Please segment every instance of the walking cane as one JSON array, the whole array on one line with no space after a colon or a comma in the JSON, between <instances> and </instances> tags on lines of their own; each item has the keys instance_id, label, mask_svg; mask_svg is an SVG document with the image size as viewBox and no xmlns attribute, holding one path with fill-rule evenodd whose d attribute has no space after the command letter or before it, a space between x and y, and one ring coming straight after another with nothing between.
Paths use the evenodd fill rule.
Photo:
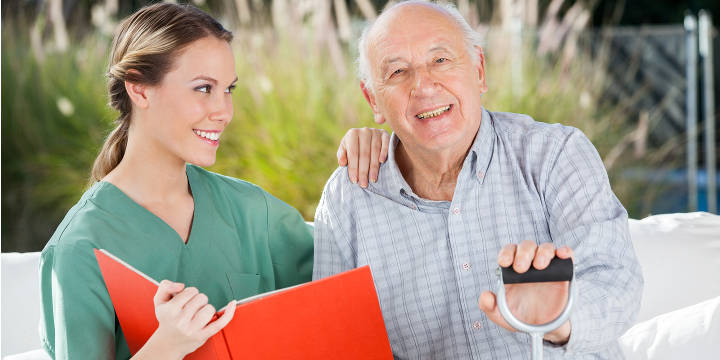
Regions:
<instances>
[{"instance_id":1,"label":"walking cane","mask_svg":"<svg viewBox=\"0 0 720 360\"><path fill-rule=\"evenodd\" d=\"M505 320L514 328L519 331L527 333L531 336L532 342L532 360L542 360L543 356L543 337L545 333L555 330L568 320L576 294L576 290L574 284L574 267L571 259L561 259L556 257L552 259L548 267L542 270L538 270L532 267L525 273L519 274L513 270L511 266L506 268L498 267L497 274L498 278L497 291L496 290L499 311ZM533 325L525 323L517 319L511 312L506 301L505 284L531 283L534 282L551 282L554 281L569 281L569 293L567 302L563 311L557 318L547 323L538 325Z\"/></svg>"}]
</instances>

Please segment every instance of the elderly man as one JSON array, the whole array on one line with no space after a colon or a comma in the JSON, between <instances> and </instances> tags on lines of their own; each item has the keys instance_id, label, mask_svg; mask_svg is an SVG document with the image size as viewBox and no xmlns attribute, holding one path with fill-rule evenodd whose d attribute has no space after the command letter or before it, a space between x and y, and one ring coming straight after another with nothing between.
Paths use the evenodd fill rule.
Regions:
<instances>
[{"instance_id":1,"label":"elderly man","mask_svg":"<svg viewBox=\"0 0 720 360\"><path fill-rule=\"evenodd\" d=\"M388 159L382 167L377 181L364 188L353 185L341 169L333 174L326 186L315 217L315 279L370 264L394 355L399 358L460 359L528 358L530 351L529 336L517 332L500 317L492 290L497 266L511 266L521 274L531 267L544 269L553 257L575 258L578 295L570 320L544 337L547 358L622 358L616 339L628 328L639 306L642 278L629 237L626 212L611 190L607 175L595 148L581 132L573 128L536 122L526 115L490 112L481 107L481 95L487 90L483 54L476 35L453 7L415 1L397 4L383 13L364 33L359 45L361 87L378 123L388 122L393 131ZM544 323L554 318L564 306L568 291L567 282L507 285L507 298L514 315L527 323Z\"/></svg>"}]
</instances>

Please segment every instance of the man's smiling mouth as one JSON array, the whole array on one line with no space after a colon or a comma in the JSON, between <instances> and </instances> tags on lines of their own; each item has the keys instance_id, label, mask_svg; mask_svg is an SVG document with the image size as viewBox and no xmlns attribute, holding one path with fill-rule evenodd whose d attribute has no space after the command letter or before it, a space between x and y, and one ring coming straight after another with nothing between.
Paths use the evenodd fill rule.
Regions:
<instances>
[{"instance_id":1,"label":"man's smiling mouth","mask_svg":"<svg viewBox=\"0 0 720 360\"><path fill-rule=\"evenodd\" d=\"M415 116L419 119L426 119L438 116L448 111L451 107L451 105L446 105L441 107L434 110L429 111L418 114Z\"/></svg>"}]
</instances>

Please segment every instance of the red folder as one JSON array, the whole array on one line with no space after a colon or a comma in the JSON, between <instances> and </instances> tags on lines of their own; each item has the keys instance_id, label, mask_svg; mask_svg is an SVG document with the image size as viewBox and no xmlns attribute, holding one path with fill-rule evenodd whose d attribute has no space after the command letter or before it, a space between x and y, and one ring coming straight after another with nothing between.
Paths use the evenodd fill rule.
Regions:
<instances>
[{"instance_id":1,"label":"red folder","mask_svg":"<svg viewBox=\"0 0 720 360\"><path fill-rule=\"evenodd\" d=\"M221 360L262 359L392 359L392 354L369 267L365 266L319 280L241 300L230 323L196 351L188 355L185 359L217 359ZM154 309L153 299L159 283L106 251L95 249L95 254L119 321L132 355L142 347L158 327Z\"/></svg>"}]
</instances>

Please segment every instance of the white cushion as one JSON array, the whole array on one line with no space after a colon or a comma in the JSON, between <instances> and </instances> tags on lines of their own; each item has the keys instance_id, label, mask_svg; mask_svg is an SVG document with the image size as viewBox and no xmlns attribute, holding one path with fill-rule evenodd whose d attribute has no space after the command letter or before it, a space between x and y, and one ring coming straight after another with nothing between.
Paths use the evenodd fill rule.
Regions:
<instances>
[{"instance_id":1,"label":"white cushion","mask_svg":"<svg viewBox=\"0 0 720 360\"><path fill-rule=\"evenodd\" d=\"M647 359L658 360L691 359L711 359L720 357L720 296L713 299L659 316L634 326L621 337L620 343L627 360L643 360Z\"/></svg>"},{"instance_id":2,"label":"white cushion","mask_svg":"<svg viewBox=\"0 0 720 360\"><path fill-rule=\"evenodd\" d=\"M51 358L45 351L41 349L30 351L22 353L9 356L3 357L3 360L51 360Z\"/></svg>"},{"instance_id":3,"label":"white cushion","mask_svg":"<svg viewBox=\"0 0 720 360\"><path fill-rule=\"evenodd\" d=\"M1 335L2 344L1 348L2 356L19 353L41 348L41 343L39 339L39 320L41 310L39 288L39 277L38 270L40 253L34 252L32 253L2 253L1 262L1 312L2 316Z\"/></svg>"},{"instance_id":4,"label":"white cushion","mask_svg":"<svg viewBox=\"0 0 720 360\"><path fill-rule=\"evenodd\" d=\"M632 241L641 266L645 282L641 307L636 322L642 322L658 315L690 306L720 295L720 282L717 277L720 272L720 216L707 213L688 213L656 215L640 220L630 220L630 229Z\"/></svg>"}]
</instances>

